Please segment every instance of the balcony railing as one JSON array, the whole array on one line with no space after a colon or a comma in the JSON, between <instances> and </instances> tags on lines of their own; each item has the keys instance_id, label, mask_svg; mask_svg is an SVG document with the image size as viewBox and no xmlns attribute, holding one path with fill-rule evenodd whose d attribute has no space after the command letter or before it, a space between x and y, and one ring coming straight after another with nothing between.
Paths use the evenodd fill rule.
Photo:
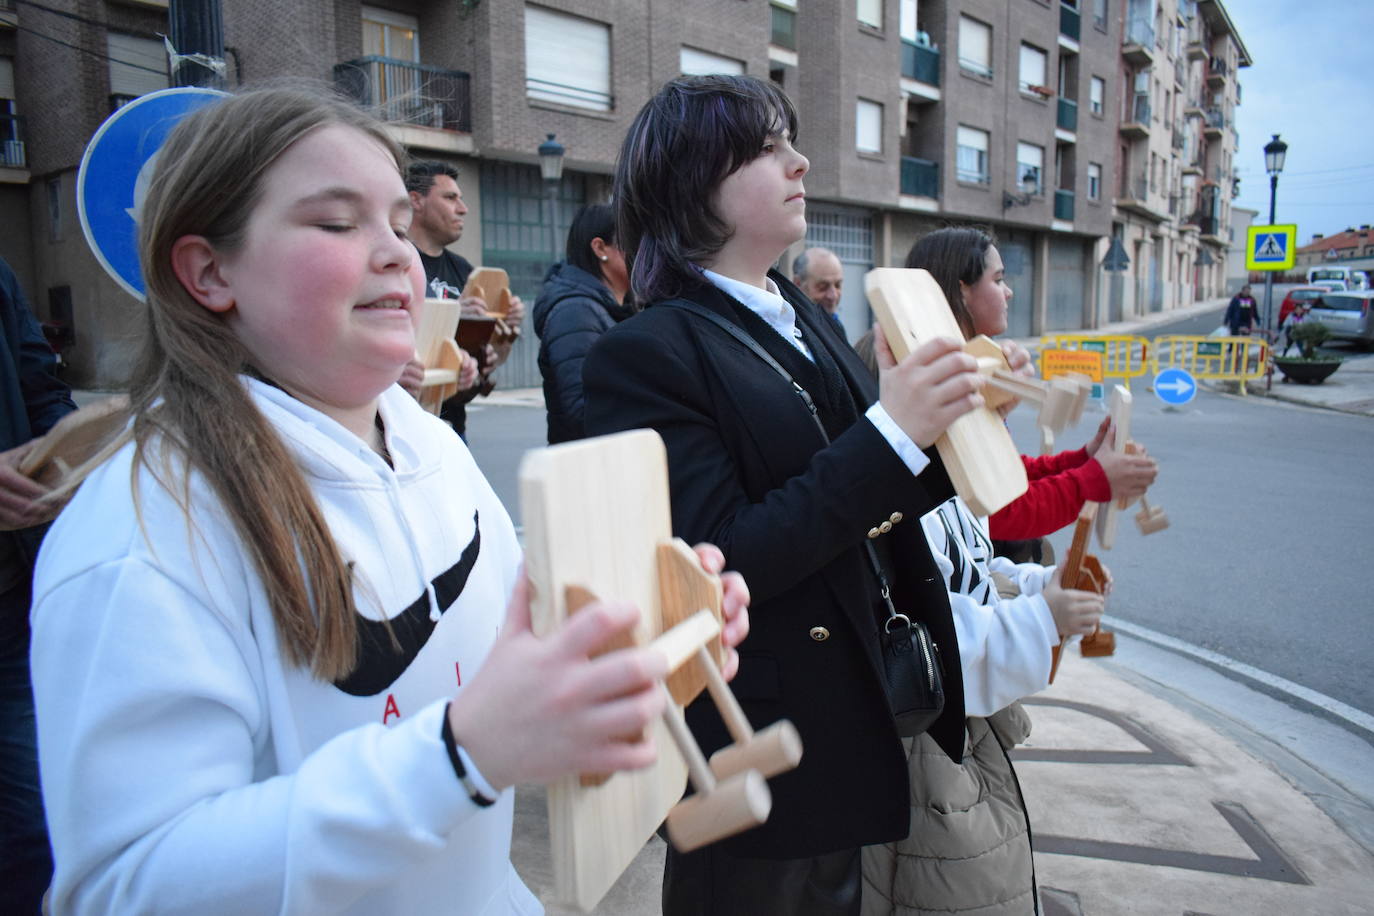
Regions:
<instances>
[{"instance_id":1,"label":"balcony railing","mask_svg":"<svg viewBox=\"0 0 1374 916\"><path fill-rule=\"evenodd\" d=\"M1058 127L1067 131L1077 131L1078 106L1076 101L1062 97L1058 98L1057 122Z\"/></svg>"},{"instance_id":2,"label":"balcony railing","mask_svg":"<svg viewBox=\"0 0 1374 916\"><path fill-rule=\"evenodd\" d=\"M1153 47L1155 34L1153 25L1150 19L1146 17L1133 17L1128 21L1123 42L1128 45L1137 45L1147 48Z\"/></svg>"},{"instance_id":3,"label":"balcony railing","mask_svg":"<svg viewBox=\"0 0 1374 916\"><path fill-rule=\"evenodd\" d=\"M1074 191L1064 189L1056 189L1054 200L1054 219L1072 222L1074 216Z\"/></svg>"},{"instance_id":4,"label":"balcony railing","mask_svg":"<svg viewBox=\"0 0 1374 916\"><path fill-rule=\"evenodd\" d=\"M902 44L902 75L928 85L940 86L940 55L938 50L904 40Z\"/></svg>"},{"instance_id":5,"label":"balcony railing","mask_svg":"<svg viewBox=\"0 0 1374 916\"><path fill-rule=\"evenodd\" d=\"M8 114L0 114L0 166L12 168L27 168L25 136L25 121L23 116Z\"/></svg>"},{"instance_id":6,"label":"balcony railing","mask_svg":"<svg viewBox=\"0 0 1374 916\"><path fill-rule=\"evenodd\" d=\"M1228 69L1226 62L1222 59L1214 56L1209 59L1207 75L1210 78L1214 77L1223 78L1227 75Z\"/></svg>"},{"instance_id":7,"label":"balcony railing","mask_svg":"<svg viewBox=\"0 0 1374 916\"><path fill-rule=\"evenodd\" d=\"M1123 175L1121 180L1119 196L1125 199L1142 202L1146 200L1148 193L1148 180L1144 174L1129 177Z\"/></svg>"},{"instance_id":8,"label":"balcony railing","mask_svg":"<svg viewBox=\"0 0 1374 916\"><path fill-rule=\"evenodd\" d=\"M900 179L900 194L933 198L939 197L939 170L938 163L918 158L903 156L901 160Z\"/></svg>"},{"instance_id":9,"label":"balcony railing","mask_svg":"<svg viewBox=\"0 0 1374 916\"><path fill-rule=\"evenodd\" d=\"M1227 125L1227 120L1223 112L1218 109L1207 109L1205 116L1205 123L1208 129L1223 130Z\"/></svg>"},{"instance_id":10,"label":"balcony railing","mask_svg":"<svg viewBox=\"0 0 1374 916\"><path fill-rule=\"evenodd\" d=\"M1136 93L1128 113L1128 121L1135 124L1149 125L1151 118L1151 105L1148 93Z\"/></svg>"},{"instance_id":11,"label":"balcony railing","mask_svg":"<svg viewBox=\"0 0 1374 916\"><path fill-rule=\"evenodd\" d=\"M339 89L366 107L373 109L386 120L464 132L471 131L470 76L467 72L450 70L381 56L366 56L334 66L334 80Z\"/></svg>"},{"instance_id":12,"label":"balcony railing","mask_svg":"<svg viewBox=\"0 0 1374 916\"><path fill-rule=\"evenodd\" d=\"M1080 39L1081 16L1078 10L1061 3L1060 12L1060 34L1076 41Z\"/></svg>"}]
</instances>

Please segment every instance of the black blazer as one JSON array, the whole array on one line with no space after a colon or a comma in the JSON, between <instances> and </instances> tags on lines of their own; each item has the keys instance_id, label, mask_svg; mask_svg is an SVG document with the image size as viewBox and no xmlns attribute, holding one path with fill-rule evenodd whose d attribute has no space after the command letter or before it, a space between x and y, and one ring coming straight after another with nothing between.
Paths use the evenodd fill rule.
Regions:
<instances>
[{"instance_id":1,"label":"black blazer","mask_svg":"<svg viewBox=\"0 0 1374 916\"><path fill-rule=\"evenodd\" d=\"M894 571L893 594L898 610L925 621L942 652L947 706L929 733L954 760L960 759L964 743L962 681L954 625L945 589L918 520L954 493L938 457L916 478L861 411L877 397L877 385L833 323L792 284L775 272L769 274L795 308L808 336L832 354L851 389L863 393L859 419L827 446L804 403L779 374L721 328L685 310L660 302L608 331L593 348L584 365L587 433L592 436L642 427L658 430L667 446L674 532L691 543L710 541L723 549L728 567L743 574L752 592L751 633L741 648L741 667L733 686L755 729L786 717L798 727L805 747L800 768L770 780L774 806L767 824L725 842L737 856L798 858L906 837L909 822L906 760L882 686L878 641L879 597L863 543L871 530L898 512L901 520L882 538ZM689 723L707 755L730 740L711 702L704 697L688 710ZM731 298L708 284L693 286L685 295L739 324Z\"/></svg>"}]
</instances>

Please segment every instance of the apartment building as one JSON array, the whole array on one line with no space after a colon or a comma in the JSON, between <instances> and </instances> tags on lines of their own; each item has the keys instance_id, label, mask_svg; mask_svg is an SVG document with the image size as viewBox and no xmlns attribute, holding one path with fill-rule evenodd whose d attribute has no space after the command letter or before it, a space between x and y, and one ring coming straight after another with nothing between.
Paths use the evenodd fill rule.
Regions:
<instances>
[{"instance_id":1,"label":"apartment building","mask_svg":"<svg viewBox=\"0 0 1374 916\"><path fill-rule=\"evenodd\" d=\"M222 0L228 86L292 76L333 83L390 117L396 137L417 156L449 159L460 169L464 196L477 213L454 248L474 262L507 268L516 292L531 301L549 264L560 256L569 219L583 202L606 199L615 157L628 122L662 82L680 73L736 72L774 79L794 98L802 121L798 145L810 158L807 244L824 244L840 254L848 278L841 312L852 337L871 323L861 278L873 266L899 265L920 234L948 223L980 223L995 231L1015 291L1011 333L1021 335L1106 321L1112 283L1100 266L1110 235L1153 237L1173 226L1113 204L1120 157L1133 152L1117 125L1127 83L1122 0L551 0ZM117 385L130 358L127 330L136 306L98 268L77 224L74 186L84 144L111 110L139 95L167 85L167 0L0 0L0 206L0 253L15 266L42 317L66 323L76 332L68 371L74 384ZM526 335L502 373L506 385L538 384L533 335ZM566 151L563 179L552 189L540 179L536 151L551 133ZM1220 62L1249 63L1222 14L1208 34ZM1168 214L1158 189L1144 209ZM1174 227L1167 250L1172 255L1187 230ZM1235 104L1232 78L1217 105ZM1136 296L1116 311L1138 308Z\"/></svg>"},{"instance_id":2,"label":"apartment building","mask_svg":"<svg viewBox=\"0 0 1374 916\"><path fill-rule=\"evenodd\" d=\"M1225 294L1228 251L1232 243L1231 201L1238 193L1233 162L1239 145L1234 113L1242 98L1237 73L1252 61L1221 0L1126 0L1120 56L1119 145L1112 232L1122 243L1131 261L1129 269L1112 277L1107 296L1107 321L1175 308L1202 299Z\"/></svg>"}]
</instances>

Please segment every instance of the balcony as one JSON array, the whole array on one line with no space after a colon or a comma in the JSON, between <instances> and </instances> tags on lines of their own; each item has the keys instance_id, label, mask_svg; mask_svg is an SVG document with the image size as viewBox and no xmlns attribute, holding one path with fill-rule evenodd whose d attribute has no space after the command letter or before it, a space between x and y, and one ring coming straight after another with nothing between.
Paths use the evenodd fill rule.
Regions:
<instances>
[{"instance_id":1,"label":"balcony","mask_svg":"<svg viewBox=\"0 0 1374 916\"><path fill-rule=\"evenodd\" d=\"M1186 145L1186 136L1181 128L1175 127L1172 136L1172 149L1176 151L1183 151Z\"/></svg>"},{"instance_id":2,"label":"balcony","mask_svg":"<svg viewBox=\"0 0 1374 916\"><path fill-rule=\"evenodd\" d=\"M1078 107L1077 102L1060 96L1058 100L1058 105L1056 125L1063 130L1073 132L1077 130L1078 114Z\"/></svg>"},{"instance_id":3,"label":"balcony","mask_svg":"<svg viewBox=\"0 0 1374 916\"><path fill-rule=\"evenodd\" d=\"M1204 133L1209 139L1219 139L1223 134L1228 122L1223 112L1218 109L1208 109L1205 114Z\"/></svg>"},{"instance_id":4,"label":"balcony","mask_svg":"<svg viewBox=\"0 0 1374 916\"><path fill-rule=\"evenodd\" d=\"M901 76L929 85L938 87L940 83L940 55L938 50L911 42L903 40L901 44Z\"/></svg>"},{"instance_id":5,"label":"balcony","mask_svg":"<svg viewBox=\"0 0 1374 916\"><path fill-rule=\"evenodd\" d=\"M1076 42L1080 39L1081 25L1081 16L1078 10L1067 5L1061 4L1060 9L1060 25L1059 30L1060 34Z\"/></svg>"},{"instance_id":6,"label":"balcony","mask_svg":"<svg viewBox=\"0 0 1374 916\"><path fill-rule=\"evenodd\" d=\"M1186 52L1188 60L1205 60L1210 56L1207 49L1210 40L1205 27L1200 18L1195 16L1188 22L1186 38Z\"/></svg>"},{"instance_id":7,"label":"balcony","mask_svg":"<svg viewBox=\"0 0 1374 916\"><path fill-rule=\"evenodd\" d=\"M939 198L939 170L938 163L914 157L902 156L900 168L900 193L904 195L932 198Z\"/></svg>"},{"instance_id":8,"label":"balcony","mask_svg":"<svg viewBox=\"0 0 1374 916\"><path fill-rule=\"evenodd\" d=\"M1154 30L1151 20L1147 17L1132 17L1127 24L1123 40L1122 57L1136 67L1147 67L1153 62Z\"/></svg>"},{"instance_id":9,"label":"balcony","mask_svg":"<svg viewBox=\"0 0 1374 916\"><path fill-rule=\"evenodd\" d=\"M27 169L27 162L25 138L25 121L23 116L8 114L0 114L0 168Z\"/></svg>"},{"instance_id":10,"label":"balcony","mask_svg":"<svg viewBox=\"0 0 1374 916\"><path fill-rule=\"evenodd\" d=\"M1209 59L1206 74L1208 85L1214 88L1219 88L1224 85L1228 72L1228 68L1226 62L1222 59L1214 56Z\"/></svg>"},{"instance_id":11,"label":"balcony","mask_svg":"<svg viewBox=\"0 0 1374 916\"><path fill-rule=\"evenodd\" d=\"M1151 108L1148 93L1136 93L1120 126L1120 132L1124 135L1137 138L1145 138L1149 136L1151 120Z\"/></svg>"},{"instance_id":12,"label":"balcony","mask_svg":"<svg viewBox=\"0 0 1374 916\"><path fill-rule=\"evenodd\" d=\"M1054 219L1070 222L1074 219L1074 191L1065 189L1056 189L1054 199Z\"/></svg>"},{"instance_id":13,"label":"balcony","mask_svg":"<svg viewBox=\"0 0 1374 916\"><path fill-rule=\"evenodd\" d=\"M1181 174L1186 175L1199 175L1203 173L1205 164L1202 155L1198 154L1184 163L1181 170Z\"/></svg>"},{"instance_id":14,"label":"balcony","mask_svg":"<svg viewBox=\"0 0 1374 916\"><path fill-rule=\"evenodd\" d=\"M1158 223L1164 219L1163 215L1150 208L1148 201L1149 190L1147 177L1142 174L1127 177L1123 175L1115 205L1119 208L1145 217Z\"/></svg>"},{"instance_id":15,"label":"balcony","mask_svg":"<svg viewBox=\"0 0 1374 916\"><path fill-rule=\"evenodd\" d=\"M465 133L471 132L470 77L468 73L379 56L368 56L338 64L333 68L336 87L365 107L375 110L384 120Z\"/></svg>"}]
</instances>

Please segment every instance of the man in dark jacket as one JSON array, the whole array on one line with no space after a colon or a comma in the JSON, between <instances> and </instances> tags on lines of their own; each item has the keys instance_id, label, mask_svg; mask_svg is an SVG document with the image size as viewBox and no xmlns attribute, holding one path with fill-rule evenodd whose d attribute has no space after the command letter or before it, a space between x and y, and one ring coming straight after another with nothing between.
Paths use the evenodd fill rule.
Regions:
<instances>
[{"instance_id":1,"label":"man in dark jacket","mask_svg":"<svg viewBox=\"0 0 1374 916\"><path fill-rule=\"evenodd\" d=\"M0 437L0 913L36 914L53 870L39 787L33 701L28 666L30 588L34 559L51 511L34 503L46 490L17 472L34 439L46 432L65 414L75 409L68 387L54 375L56 360L31 312L10 266L0 259L0 316L5 346L0 352L0 397L5 402Z\"/></svg>"}]
</instances>

